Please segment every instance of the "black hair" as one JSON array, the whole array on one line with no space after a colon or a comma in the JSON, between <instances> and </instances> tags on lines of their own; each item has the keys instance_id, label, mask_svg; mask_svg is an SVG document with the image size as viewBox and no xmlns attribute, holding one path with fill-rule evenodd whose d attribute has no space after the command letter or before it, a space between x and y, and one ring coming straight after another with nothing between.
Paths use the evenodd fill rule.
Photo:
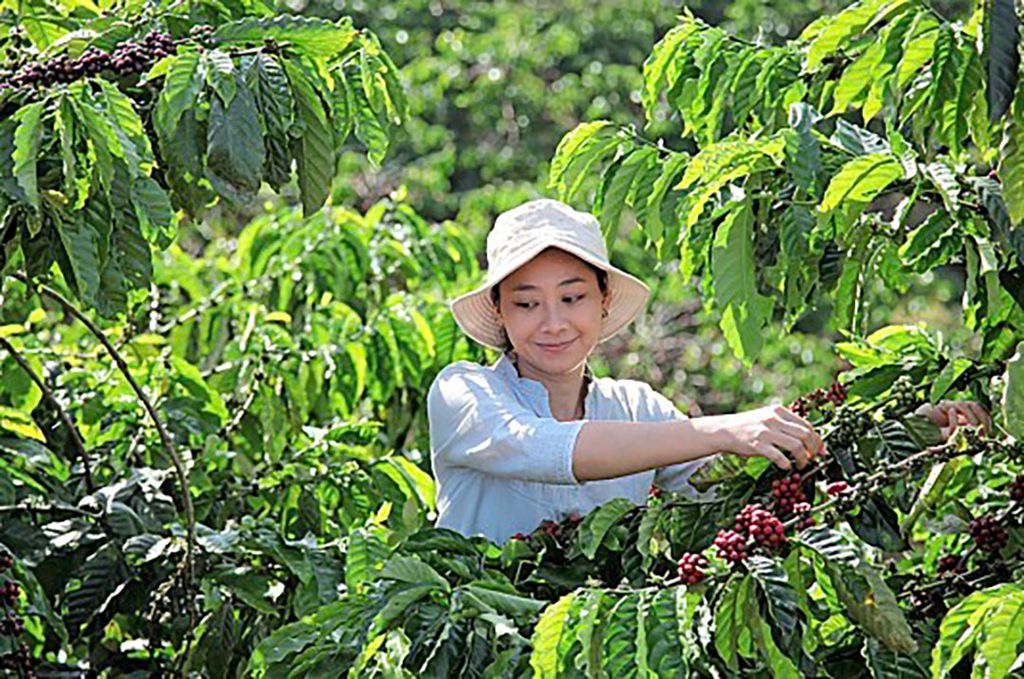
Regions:
<instances>
[{"instance_id":1,"label":"black hair","mask_svg":"<svg viewBox=\"0 0 1024 679\"><path fill-rule=\"evenodd\" d=\"M608 272L595 266L584 260L580 260L595 274L602 295L606 295L608 291ZM495 307L499 307L500 301L499 283L491 287L490 292L490 297ZM507 354L514 349L503 327L501 331L503 342L502 352Z\"/></svg>"}]
</instances>

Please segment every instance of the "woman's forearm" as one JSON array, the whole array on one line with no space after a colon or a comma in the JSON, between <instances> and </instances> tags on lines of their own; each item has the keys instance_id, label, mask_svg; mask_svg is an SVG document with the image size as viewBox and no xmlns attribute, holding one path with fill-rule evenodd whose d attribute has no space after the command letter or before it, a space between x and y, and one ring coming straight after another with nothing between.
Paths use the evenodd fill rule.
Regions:
<instances>
[{"instance_id":1,"label":"woman's forearm","mask_svg":"<svg viewBox=\"0 0 1024 679\"><path fill-rule=\"evenodd\" d=\"M580 481L614 478L684 462L700 459L725 450L727 446L727 429L721 426L720 417L713 416L676 421L651 422L591 421L585 423L579 432L573 452L573 474Z\"/></svg>"}]
</instances>

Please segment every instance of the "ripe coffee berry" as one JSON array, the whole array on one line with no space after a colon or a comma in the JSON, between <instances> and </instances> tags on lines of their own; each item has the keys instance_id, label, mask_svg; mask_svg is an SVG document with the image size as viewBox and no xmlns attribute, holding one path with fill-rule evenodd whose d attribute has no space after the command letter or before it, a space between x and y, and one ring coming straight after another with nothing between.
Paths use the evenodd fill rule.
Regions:
<instances>
[{"instance_id":1,"label":"ripe coffee berry","mask_svg":"<svg viewBox=\"0 0 1024 679\"><path fill-rule=\"evenodd\" d=\"M826 398L835 405L839 405L845 401L847 397L847 393L845 388L837 379L831 384L827 393Z\"/></svg>"},{"instance_id":2,"label":"ripe coffee berry","mask_svg":"<svg viewBox=\"0 0 1024 679\"><path fill-rule=\"evenodd\" d=\"M837 481L827 485L826 490L827 494L834 497L840 495L849 491L851 489L847 481Z\"/></svg>"},{"instance_id":3,"label":"ripe coffee berry","mask_svg":"<svg viewBox=\"0 0 1024 679\"><path fill-rule=\"evenodd\" d=\"M540 531L556 539L561 536L561 526L556 522L549 520L545 520L540 525Z\"/></svg>"},{"instance_id":4,"label":"ripe coffee berry","mask_svg":"<svg viewBox=\"0 0 1024 679\"><path fill-rule=\"evenodd\" d=\"M663 492L661 488L655 484L651 484L648 495L652 498L660 498Z\"/></svg>"},{"instance_id":5,"label":"ripe coffee berry","mask_svg":"<svg viewBox=\"0 0 1024 679\"><path fill-rule=\"evenodd\" d=\"M1024 503L1024 474L1019 475L1010 483L1008 492L1010 500L1017 503Z\"/></svg>"},{"instance_id":6,"label":"ripe coffee berry","mask_svg":"<svg viewBox=\"0 0 1024 679\"><path fill-rule=\"evenodd\" d=\"M756 512L765 511L765 507L759 503L753 503L744 507L735 519L735 530L741 533L746 533L750 526L750 521L752 517Z\"/></svg>"},{"instance_id":7,"label":"ripe coffee berry","mask_svg":"<svg viewBox=\"0 0 1024 679\"><path fill-rule=\"evenodd\" d=\"M720 530L712 544L717 548L720 557L735 564L743 561L747 558L746 549L747 538L742 534L732 530Z\"/></svg>"},{"instance_id":8,"label":"ripe coffee berry","mask_svg":"<svg viewBox=\"0 0 1024 679\"><path fill-rule=\"evenodd\" d=\"M689 585L695 585L702 581L706 576L703 569L709 565L706 558L699 554L687 553L682 555L678 563L678 575L683 583Z\"/></svg>"},{"instance_id":9,"label":"ripe coffee berry","mask_svg":"<svg viewBox=\"0 0 1024 679\"><path fill-rule=\"evenodd\" d=\"M811 514L812 507L808 502L799 502L794 504L792 510L793 514L799 517L802 517L796 526L799 531L815 525L816 521Z\"/></svg>"},{"instance_id":10,"label":"ripe coffee berry","mask_svg":"<svg viewBox=\"0 0 1024 679\"><path fill-rule=\"evenodd\" d=\"M785 542L784 527L780 519L770 511L757 504L753 504L744 508L736 519L736 531L745 532L757 542L762 545L775 546Z\"/></svg>"},{"instance_id":11,"label":"ripe coffee berry","mask_svg":"<svg viewBox=\"0 0 1024 679\"><path fill-rule=\"evenodd\" d=\"M953 554L942 556L938 561L936 571L939 576L944 576L963 573L965 571L964 567L963 560L960 556Z\"/></svg>"},{"instance_id":12,"label":"ripe coffee berry","mask_svg":"<svg viewBox=\"0 0 1024 679\"><path fill-rule=\"evenodd\" d=\"M986 514L972 520L969 525L969 532L974 539L979 549L993 553L997 552L1005 546L1008 540L1008 534L992 515Z\"/></svg>"},{"instance_id":13,"label":"ripe coffee berry","mask_svg":"<svg viewBox=\"0 0 1024 679\"><path fill-rule=\"evenodd\" d=\"M772 482L772 494L779 509L783 513L791 511L795 504L806 501L806 497L801 486L801 474L795 473L787 478L781 479L777 479Z\"/></svg>"},{"instance_id":14,"label":"ripe coffee berry","mask_svg":"<svg viewBox=\"0 0 1024 679\"><path fill-rule=\"evenodd\" d=\"M515 533L511 538L512 540L523 541L530 541L530 535L522 533Z\"/></svg>"},{"instance_id":15,"label":"ripe coffee berry","mask_svg":"<svg viewBox=\"0 0 1024 679\"><path fill-rule=\"evenodd\" d=\"M13 557L8 554L0 554L0 573L4 572L13 566Z\"/></svg>"},{"instance_id":16,"label":"ripe coffee berry","mask_svg":"<svg viewBox=\"0 0 1024 679\"><path fill-rule=\"evenodd\" d=\"M20 634L24 631L24 627L22 618L16 614L8 613L8 615L0 621L0 634L8 636L16 636Z\"/></svg>"},{"instance_id":17,"label":"ripe coffee berry","mask_svg":"<svg viewBox=\"0 0 1024 679\"><path fill-rule=\"evenodd\" d=\"M20 593L20 587L17 583L7 580L0 587L0 601L7 606L13 608L17 603L18 597Z\"/></svg>"}]
</instances>

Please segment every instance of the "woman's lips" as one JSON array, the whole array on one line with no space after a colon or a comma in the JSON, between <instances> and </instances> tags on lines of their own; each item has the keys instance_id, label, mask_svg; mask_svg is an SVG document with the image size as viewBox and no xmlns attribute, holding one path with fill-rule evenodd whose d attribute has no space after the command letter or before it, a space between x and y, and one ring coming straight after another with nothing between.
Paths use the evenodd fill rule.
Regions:
<instances>
[{"instance_id":1,"label":"woman's lips","mask_svg":"<svg viewBox=\"0 0 1024 679\"><path fill-rule=\"evenodd\" d=\"M559 344L538 344L541 348L548 352L555 353L561 352L570 346L575 340L575 338L569 341Z\"/></svg>"}]
</instances>

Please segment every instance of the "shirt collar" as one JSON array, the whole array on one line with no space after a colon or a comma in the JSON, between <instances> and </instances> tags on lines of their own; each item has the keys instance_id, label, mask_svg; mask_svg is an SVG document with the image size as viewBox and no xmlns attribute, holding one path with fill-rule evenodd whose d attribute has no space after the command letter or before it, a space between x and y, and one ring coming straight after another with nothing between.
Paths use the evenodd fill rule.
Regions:
<instances>
[{"instance_id":1,"label":"shirt collar","mask_svg":"<svg viewBox=\"0 0 1024 679\"><path fill-rule=\"evenodd\" d=\"M525 394L534 402L538 404L547 412L547 416L551 417L548 391L542 382L529 378L520 376L508 352L502 354L492 367L495 371L521 392ZM584 401L585 413L591 412L591 407L595 378L588 361L584 368L584 377L587 387L587 394Z\"/></svg>"}]
</instances>

